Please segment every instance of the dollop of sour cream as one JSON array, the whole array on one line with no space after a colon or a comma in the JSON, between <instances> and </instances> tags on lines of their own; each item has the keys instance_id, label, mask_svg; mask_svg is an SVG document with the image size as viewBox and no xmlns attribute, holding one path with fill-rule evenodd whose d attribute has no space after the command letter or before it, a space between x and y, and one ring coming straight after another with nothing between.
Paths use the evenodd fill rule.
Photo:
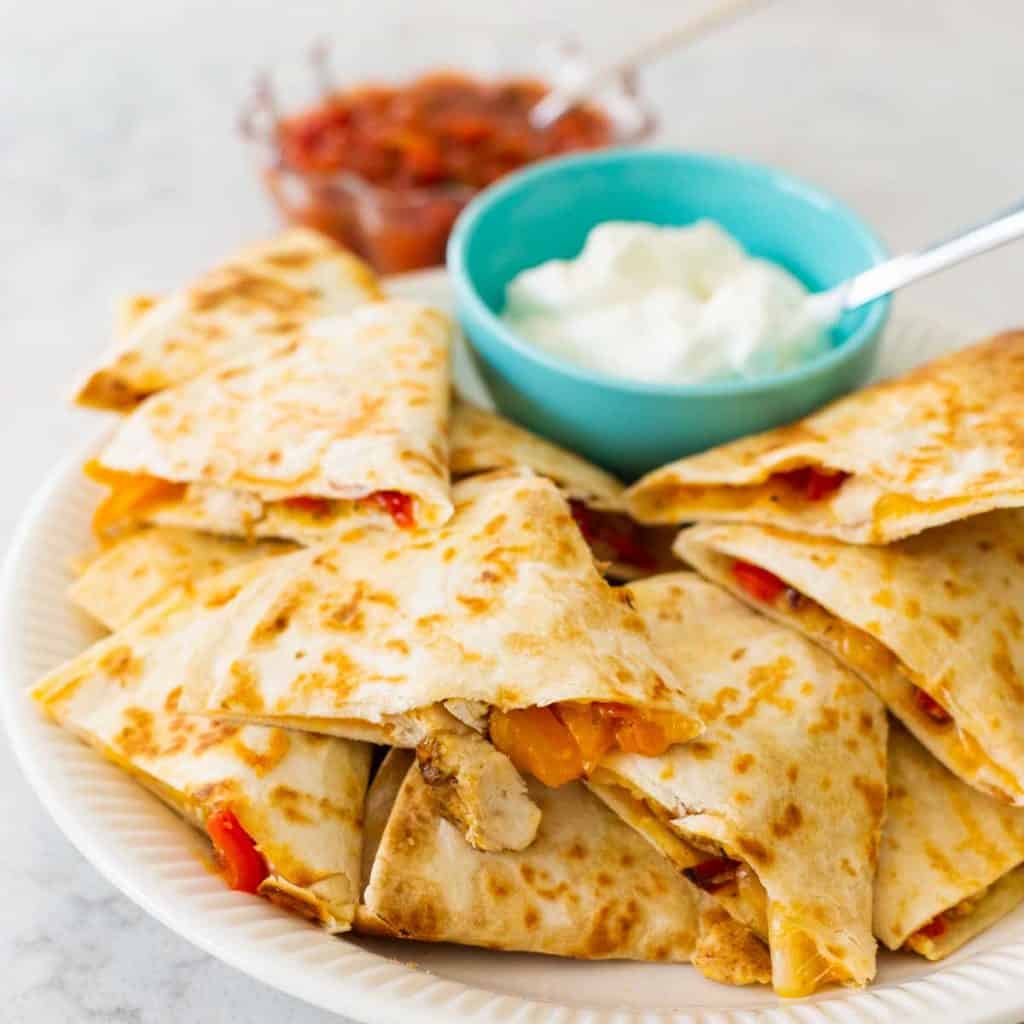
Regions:
<instances>
[{"instance_id":1,"label":"dollop of sour cream","mask_svg":"<svg viewBox=\"0 0 1024 1024\"><path fill-rule=\"evenodd\" d=\"M695 383L718 379L759 377L793 369L829 348L827 332L806 306L807 290L794 276L777 264L749 256L738 241L711 220L684 227L664 227L646 223L609 221L592 229L579 256L571 260L553 260L521 272L507 285L504 320L516 333L539 348L587 369L618 377L649 382Z\"/></svg>"}]
</instances>

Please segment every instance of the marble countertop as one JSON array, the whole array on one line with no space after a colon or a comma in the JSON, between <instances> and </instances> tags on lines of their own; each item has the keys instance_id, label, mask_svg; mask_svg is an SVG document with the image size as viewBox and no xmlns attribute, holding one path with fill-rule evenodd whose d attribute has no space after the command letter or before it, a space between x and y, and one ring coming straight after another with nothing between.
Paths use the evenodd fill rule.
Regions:
<instances>
[{"instance_id":1,"label":"marble countertop","mask_svg":"<svg viewBox=\"0 0 1024 1024\"><path fill-rule=\"evenodd\" d=\"M338 3L330 17L316 0L206 2L12 0L3 6L0 52L0 237L4 254L0 283L5 371L0 377L0 419L6 499L0 507L0 548L4 548L28 496L67 447L96 421L61 404L75 372L104 339L113 297L132 290L167 287L273 223L235 131L236 107L254 69L328 31L353 37L416 11L415 0ZM894 249L930 241L1019 197L1024 163L1020 53L1024 11L1019 0L935 0L779 1L688 54L654 67L644 79L662 115L662 142L745 155L802 174L839 194L865 215ZM110 887L63 838L26 786L4 742L0 739L0 1005L7 1024L220 1022L257 1021L308 1024L328 1017L213 961L163 928ZM999 252L908 291L899 305L981 334L1024 318L1020 248ZM676 0L640 0L624 25L617 0L527 0L508 12L483 13L469 0L432 0L431 12L500 25L541 19L579 34L599 55L679 16Z\"/></svg>"}]
</instances>

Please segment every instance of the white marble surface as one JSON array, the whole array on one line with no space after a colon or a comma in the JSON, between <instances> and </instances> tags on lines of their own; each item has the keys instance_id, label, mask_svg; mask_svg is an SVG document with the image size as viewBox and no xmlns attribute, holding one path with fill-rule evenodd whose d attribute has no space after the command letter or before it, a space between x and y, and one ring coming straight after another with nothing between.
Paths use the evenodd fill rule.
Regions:
<instances>
[{"instance_id":1,"label":"white marble surface","mask_svg":"<svg viewBox=\"0 0 1024 1024\"><path fill-rule=\"evenodd\" d=\"M5 500L0 507L0 548L5 545L28 495L71 442L95 422L61 405L74 371L103 339L112 297L128 290L166 286L272 223L234 131L235 106L253 68L327 30L354 34L425 9L413 0L325 4L307 0L241 2L73 0L1 0L0 10L0 292L5 370L0 375L0 414ZM1024 191L1023 76L1020 69L1024 6L1017 0L779 0L745 24L650 72L646 81L661 110L665 142L746 155L799 172L840 194L865 214L894 248L918 244L982 215ZM6 746L0 744L0 1017L9 1024L65 1022L314 1022L326 1017L209 959L161 927L110 888L60 835L23 782ZM540 19L573 28L600 53L678 16L680 0L526 0L510 7L464 0L432 0L428 9L497 24ZM1023 249L999 252L911 291L900 303L980 332L1024 320Z\"/></svg>"}]
</instances>

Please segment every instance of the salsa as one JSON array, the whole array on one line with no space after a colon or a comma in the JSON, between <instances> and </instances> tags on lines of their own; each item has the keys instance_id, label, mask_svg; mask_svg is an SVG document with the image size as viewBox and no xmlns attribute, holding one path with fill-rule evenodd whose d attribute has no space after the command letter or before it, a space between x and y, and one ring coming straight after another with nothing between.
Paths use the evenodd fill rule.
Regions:
<instances>
[{"instance_id":1,"label":"salsa","mask_svg":"<svg viewBox=\"0 0 1024 1024\"><path fill-rule=\"evenodd\" d=\"M454 72L430 73L401 86L367 85L327 95L318 105L276 121L275 135L276 164L267 171L268 186L288 217L320 230L359 252L383 272L395 272L442 263L448 234L459 212L472 195L510 172L546 157L609 145L613 139L613 123L603 112L582 104L542 130L532 127L528 112L549 90L542 82L531 79L484 81Z\"/></svg>"}]
</instances>

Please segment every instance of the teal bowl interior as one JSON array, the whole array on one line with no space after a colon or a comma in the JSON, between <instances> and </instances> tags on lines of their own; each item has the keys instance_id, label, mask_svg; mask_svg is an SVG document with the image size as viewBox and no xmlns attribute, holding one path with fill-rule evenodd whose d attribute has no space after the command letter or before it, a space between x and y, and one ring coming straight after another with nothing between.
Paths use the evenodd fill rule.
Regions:
<instances>
[{"instance_id":1,"label":"teal bowl interior","mask_svg":"<svg viewBox=\"0 0 1024 1024\"><path fill-rule=\"evenodd\" d=\"M448 262L460 321L499 409L516 421L629 479L681 456L793 420L863 383L873 368L881 329L889 311L886 299L848 315L833 330L830 352L791 372L767 378L689 385L631 382L583 370L535 348L518 338L500 319L507 284L518 272L550 259L575 257L592 227L611 218L680 226L711 217L737 238L751 254L777 262L796 275L811 291L826 288L886 258L885 249L853 211L814 187L781 172L727 158L685 152L626 150L589 154L548 162L506 179L474 200L461 216L449 241Z\"/></svg>"}]
</instances>

